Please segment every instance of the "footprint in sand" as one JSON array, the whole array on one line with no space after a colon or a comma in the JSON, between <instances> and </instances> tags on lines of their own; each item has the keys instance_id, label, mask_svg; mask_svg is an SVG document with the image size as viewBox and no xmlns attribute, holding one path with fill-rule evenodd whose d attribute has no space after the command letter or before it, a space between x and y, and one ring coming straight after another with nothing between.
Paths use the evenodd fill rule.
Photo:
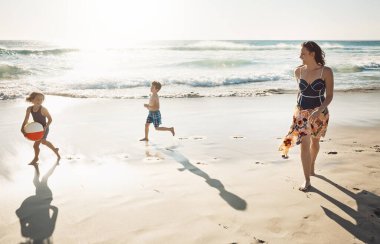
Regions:
<instances>
[{"instance_id":1,"label":"footprint in sand","mask_svg":"<svg viewBox=\"0 0 380 244\"><path fill-rule=\"evenodd\" d=\"M206 163L200 162L196 162L196 164L201 165L208 165Z\"/></svg>"},{"instance_id":2,"label":"footprint in sand","mask_svg":"<svg viewBox=\"0 0 380 244\"><path fill-rule=\"evenodd\" d=\"M65 157L67 160L78 160L81 158L78 156L73 155L69 155Z\"/></svg>"},{"instance_id":3,"label":"footprint in sand","mask_svg":"<svg viewBox=\"0 0 380 244\"><path fill-rule=\"evenodd\" d=\"M380 146L379 145L375 145L375 146L369 148L374 149L375 149L375 152L380 152Z\"/></svg>"},{"instance_id":4,"label":"footprint in sand","mask_svg":"<svg viewBox=\"0 0 380 244\"><path fill-rule=\"evenodd\" d=\"M217 224L220 226L224 228L224 229L228 229L229 227L225 225L221 224Z\"/></svg>"},{"instance_id":5,"label":"footprint in sand","mask_svg":"<svg viewBox=\"0 0 380 244\"><path fill-rule=\"evenodd\" d=\"M233 136L230 138L235 139L245 139L245 137L243 136Z\"/></svg>"},{"instance_id":6,"label":"footprint in sand","mask_svg":"<svg viewBox=\"0 0 380 244\"><path fill-rule=\"evenodd\" d=\"M269 220L269 223L267 227L270 231L274 233L278 233L282 230L280 222L282 220L279 218L273 218Z\"/></svg>"},{"instance_id":7,"label":"footprint in sand","mask_svg":"<svg viewBox=\"0 0 380 244\"><path fill-rule=\"evenodd\" d=\"M146 151L146 156L143 160L143 161L150 162L154 162L163 160L164 158L163 156L156 152L157 153L151 153L153 152Z\"/></svg>"},{"instance_id":8,"label":"footprint in sand","mask_svg":"<svg viewBox=\"0 0 380 244\"><path fill-rule=\"evenodd\" d=\"M187 137L178 137L179 140L186 140L190 138Z\"/></svg>"},{"instance_id":9,"label":"footprint in sand","mask_svg":"<svg viewBox=\"0 0 380 244\"><path fill-rule=\"evenodd\" d=\"M193 136L191 137L190 138L190 139L195 140L204 140L207 138L204 136Z\"/></svg>"},{"instance_id":10,"label":"footprint in sand","mask_svg":"<svg viewBox=\"0 0 380 244\"><path fill-rule=\"evenodd\" d=\"M150 156L148 157L147 157L142 161L151 162L162 161L162 159L158 157Z\"/></svg>"},{"instance_id":11,"label":"footprint in sand","mask_svg":"<svg viewBox=\"0 0 380 244\"><path fill-rule=\"evenodd\" d=\"M338 153L334 151L331 151L326 154L329 154L334 155L338 154Z\"/></svg>"},{"instance_id":12,"label":"footprint in sand","mask_svg":"<svg viewBox=\"0 0 380 244\"><path fill-rule=\"evenodd\" d=\"M128 154L118 154L117 157L118 158L122 160L124 160L122 159L126 160L130 158L130 155Z\"/></svg>"},{"instance_id":13,"label":"footprint in sand","mask_svg":"<svg viewBox=\"0 0 380 244\"><path fill-rule=\"evenodd\" d=\"M259 239L255 237L254 236L254 241L255 239L256 243L266 243L266 241Z\"/></svg>"},{"instance_id":14,"label":"footprint in sand","mask_svg":"<svg viewBox=\"0 0 380 244\"><path fill-rule=\"evenodd\" d=\"M355 152L363 152L365 150L357 149L359 150L355 150Z\"/></svg>"}]
</instances>

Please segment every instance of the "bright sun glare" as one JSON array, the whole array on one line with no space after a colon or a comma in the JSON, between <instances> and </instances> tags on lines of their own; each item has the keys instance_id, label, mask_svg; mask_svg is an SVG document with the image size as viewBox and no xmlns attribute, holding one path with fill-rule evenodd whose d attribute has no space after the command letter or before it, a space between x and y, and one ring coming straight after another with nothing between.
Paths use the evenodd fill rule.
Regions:
<instances>
[{"instance_id":1,"label":"bright sun glare","mask_svg":"<svg viewBox=\"0 0 380 244\"><path fill-rule=\"evenodd\" d=\"M166 39L171 30L180 28L180 13L178 13L179 5L171 1L148 1L150 0L134 1L113 0L109 1L98 0L94 1L87 1L69 2L66 24L66 43L71 43L86 47L113 46L126 45L125 41L128 40L127 45L133 45L134 41L138 40L161 39ZM175 7L177 11L170 11Z\"/></svg>"}]
</instances>

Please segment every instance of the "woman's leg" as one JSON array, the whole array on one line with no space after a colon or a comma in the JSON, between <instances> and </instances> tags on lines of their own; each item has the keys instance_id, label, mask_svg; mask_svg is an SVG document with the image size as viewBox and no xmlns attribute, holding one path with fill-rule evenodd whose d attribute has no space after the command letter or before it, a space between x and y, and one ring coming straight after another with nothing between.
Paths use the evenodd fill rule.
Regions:
<instances>
[{"instance_id":1,"label":"woman's leg","mask_svg":"<svg viewBox=\"0 0 380 244\"><path fill-rule=\"evenodd\" d=\"M310 152L311 154L311 162L310 175L313 176L315 175L315 163L320 147L320 143L319 145L320 139L321 138L316 138L312 137L311 140Z\"/></svg>"},{"instance_id":2,"label":"woman's leg","mask_svg":"<svg viewBox=\"0 0 380 244\"><path fill-rule=\"evenodd\" d=\"M309 135L302 137L301 150L301 158L304 174L305 180L304 184L300 186L299 190L305 191L310 185L310 172L311 164L310 141L311 140L310 135Z\"/></svg>"}]
</instances>

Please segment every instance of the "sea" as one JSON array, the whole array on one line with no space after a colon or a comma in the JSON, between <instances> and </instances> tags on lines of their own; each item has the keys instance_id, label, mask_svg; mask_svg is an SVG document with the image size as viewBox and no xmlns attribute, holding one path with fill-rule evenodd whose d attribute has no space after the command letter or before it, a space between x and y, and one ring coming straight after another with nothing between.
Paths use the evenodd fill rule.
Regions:
<instances>
[{"instance_id":1,"label":"sea","mask_svg":"<svg viewBox=\"0 0 380 244\"><path fill-rule=\"evenodd\" d=\"M159 93L161 97L180 98L247 96L258 96L296 92L297 84L292 71L302 63L299 57L302 40L224 40L206 41L202 40L184 41L147 41L119 43L115 45L94 45L90 42L80 46L39 41L0 40L0 100L23 98L32 91L39 91L49 95L88 98L101 98L122 99L145 98L149 96L151 82L156 80L162 83L163 87ZM380 41L321 41L316 41L325 52L326 65L334 70L335 91L370 91L380 89Z\"/></svg>"}]
</instances>

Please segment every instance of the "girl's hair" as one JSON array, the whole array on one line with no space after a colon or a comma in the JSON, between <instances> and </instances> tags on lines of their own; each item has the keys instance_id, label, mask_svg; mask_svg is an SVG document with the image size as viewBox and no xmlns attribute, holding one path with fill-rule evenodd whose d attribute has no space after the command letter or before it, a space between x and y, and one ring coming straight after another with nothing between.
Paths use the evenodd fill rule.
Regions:
<instances>
[{"instance_id":1,"label":"girl's hair","mask_svg":"<svg viewBox=\"0 0 380 244\"><path fill-rule=\"evenodd\" d=\"M323 66L325 65L325 54L323 50L322 50L318 44L313 41L306 41L308 42L303 42L301 46L305 48L310 52L314 52L315 54L314 58L317 63Z\"/></svg>"},{"instance_id":2,"label":"girl's hair","mask_svg":"<svg viewBox=\"0 0 380 244\"><path fill-rule=\"evenodd\" d=\"M31 102L36 98L34 97L41 96L42 96L42 97L44 101L45 96L44 98L44 94L37 92L32 92L26 99L26 101Z\"/></svg>"}]
</instances>

